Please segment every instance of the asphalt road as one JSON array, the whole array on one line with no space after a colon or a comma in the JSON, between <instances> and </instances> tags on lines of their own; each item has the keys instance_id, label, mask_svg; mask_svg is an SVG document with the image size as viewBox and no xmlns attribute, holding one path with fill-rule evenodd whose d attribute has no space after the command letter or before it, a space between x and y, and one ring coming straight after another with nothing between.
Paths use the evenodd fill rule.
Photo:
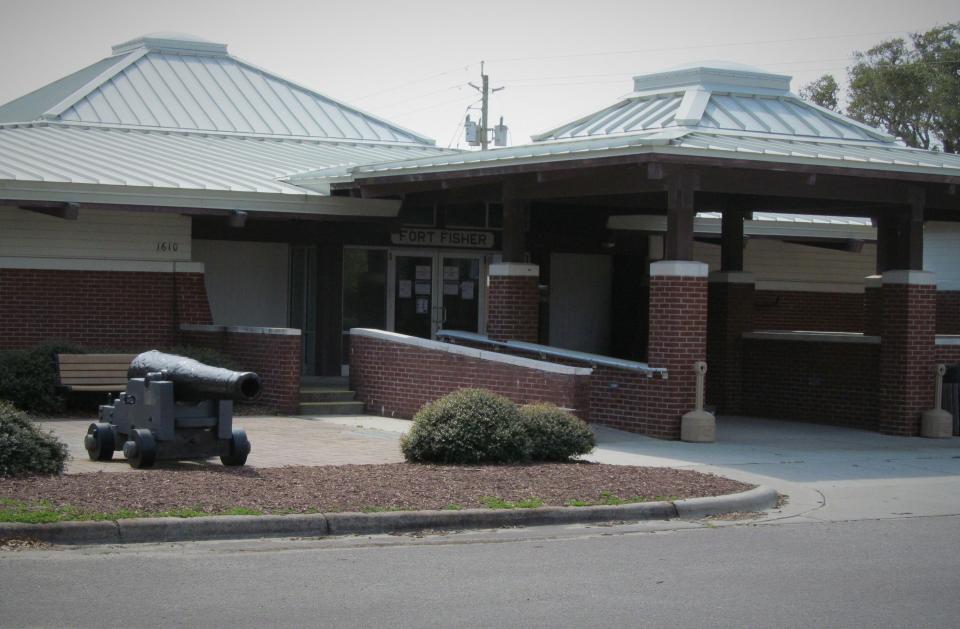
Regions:
<instances>
[{"instance_id":1,"label":"asphalt road","mask_svg":"<svg viewBox=\"0 0 960 629\"><path fill-rule=\"evenodd\" d=\"M589 528L528 529L430 536L278 541L242 541L0 552L0 625L7 627L174 627L612 627L947 627L960 625L960 515L877 520L749 524L689 527L681 523Z\"/></svg>"}]
</instances>

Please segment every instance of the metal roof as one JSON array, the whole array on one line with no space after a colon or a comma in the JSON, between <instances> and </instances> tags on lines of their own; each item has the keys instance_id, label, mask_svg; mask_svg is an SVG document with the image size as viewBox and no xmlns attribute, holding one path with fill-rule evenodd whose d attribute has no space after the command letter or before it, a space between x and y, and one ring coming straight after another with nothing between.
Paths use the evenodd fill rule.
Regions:
<instances>
[{"instance_id":1,"label":"metal roof","mask_svg":"<svg viewBox=\"0 0 960 629\"><path fill-rule=\"evenodd\" d=\"M533 141L539 141L599 136L680 127L696 130L770 133L815 138L829 138L851 140L876 140L893 143L895 139L887 133L867 126L803 100L789 91L790 77L724 63L724 67L687 67L634 78L634 91L610 106L549 131L533 136Z\"/></svg>"},{"instance_id":2,"label":"metal roof","mask_svg":"<svg viewBox=\"0 0 960 629\"><path fill-rule=\"evenodd\" d=\"M910 148L899 144L829 140L815 140L769 134L732 133L727 131L695 132L680 127L657 131L544 142L485 151L443 155L413 160L325 169L290 177L287 181L302 186L347 182L360 178L415 174L457 172L512 165L548 163L615 156L680 155L738 159L750 161L799 164L960 177L960 156Z\"/></svg>"},{"instance_id":3,"label":"metal roof","mask_svg":"<svg viewBox=\"0 0 960 629\"><path fill-rule=\"evenodd\" d=\"M432 140L266 71L227 53L227 46L184 35L161 33L141 37L113 47L114 55L36 91L0 107L0 122L61 121L100 125L256 134L404 143L433 144Z\"/></svg>"},{"instance_id":4,"label":"metal roof","mask_svg":"<svg viewBox=\"0 0 960 629\"><path fill-rule=\"evenodd\" d=\"M888 134L805 101L789 91L790 76L768 73L744 66L715 63L709 66L695 65L634 78L634 91L610 106L539 135L530 144L484 151L438 156L407 161L325 169L289 178L290 182L307 187L370 177L464 171L520 164L532 164L612 156L673 155L706 157L960 177L960 156L911 148Z\"/></svg>"},{"instance_id":5,"label":"metal roof","mask_svg":"<svg viewBox=\"0 0 960 629\"><path fill-rule=\"evenodd\" d=\"M328 187L300 188L283 180L286 176L322 167L348 167L364 163L402 160L453 152L433 146L433 141L258 68L228 54L226 45L175 33L156 33L113 46L114 55L0 107L0 199L63 201L203 208L228 208L313 214L395 215L397 205L329 197Z\"/></svg>"}]
</instances>

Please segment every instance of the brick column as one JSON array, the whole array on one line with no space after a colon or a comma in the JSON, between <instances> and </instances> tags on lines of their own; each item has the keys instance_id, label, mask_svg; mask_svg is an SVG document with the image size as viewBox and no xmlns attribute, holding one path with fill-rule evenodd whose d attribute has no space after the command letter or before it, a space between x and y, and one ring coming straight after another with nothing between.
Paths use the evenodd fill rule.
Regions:
<instances>
[{"instance_id":1,"label":"brick column","mask_svg":"<svg viewBox=\"0 0 960 629\"><path fill-rule=\"evenodd\" d=\"M719 413L738 414L742 412L742 384L743 334L753 330L755 291L754 274L746 272L718 271L709 274L708 282L707 353L708 370L707 375L707 402L716 406Z\"/></svg>"},{"instance_id":2,"label":"brick column","mask_svg":"<svg viewBox=\"0 0 960 629\"><path fill-rule=\"evenodd\" d=\"M539 305L539 269L537 265L518 263L501 263L490 265L488 276L487 307L487 333L490 338L497 340L513 340L536 343L538 339Z\"/></svg>"},{"instance_id":3,"label":"brick column","mask_svg":"<svg viewBox=\"0 0 960 629\"><path fill-rule=\"evenodd\" d=\"M880 432L893 435L915 436L920 434L920 413L933 407L934 387L932 372L935 356L936 290L934 274L922 271L893 270L884 272L882 279L882 333L880 359Z\"/></svg>"},{"instance_id":4,"label":"brick column","mask_svg":"<svg viewBox=\"0 0 960 629\"><path fill-rule=\"evenodd\" d=\"M205 285L205 278L203 273L178 273L174 274L175 284L175 294L177 313L177 324L204 324L208 325L213 323Z\"/></svg>"},{"instance_id":5,"label":"brick column","mask_svg":"<svg viewBox=\"0 0 960 629\"><path fill-rule=\"evenodd\" d=\"M864 303L864 334L870 336L881 336L883 328L883 307L881 275L873 275L865 277Z\"/></svg>"},{"instance_id":6,"label":"brick column","mask_svg":"<svg viewBox=\"0 0 960 629\"><path fill-rule=\"evenodd\" d=\"M695 404L696 381L693 366L694 362L706 360L707 316L707 281L708 267L704 263L688 261L662 261L651 264L650 271L649 342L648 362L651 367L667 367L669 377L663 384L662 395L657 401L657 414L665 424L654 431L657 435L679 440L682 415L693 409Z\"/></svg>"}]
</instances>

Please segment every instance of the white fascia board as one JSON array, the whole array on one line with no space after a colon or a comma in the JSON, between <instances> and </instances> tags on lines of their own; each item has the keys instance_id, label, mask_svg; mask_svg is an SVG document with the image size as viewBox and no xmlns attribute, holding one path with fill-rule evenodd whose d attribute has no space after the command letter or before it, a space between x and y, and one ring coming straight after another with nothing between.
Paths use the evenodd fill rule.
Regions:
<instances>
[{"instance_id":1,"label":"white fascia board","mask_svg":"<svg viewBox=\"0 0 960 629\"><path fill-rule=\"evenodd\" d=\"M160 188L50 182L0 180L0 199L15 201L35 201L164 207L175 208L222 210L226 213L235 210L262 213L288 213L321 216L355 216L381 218L397 217L401 202L396 200L367 199L333 196L323 196L305 191L301 194L212 191L190 189Z\"/></svg>"},{"instance_id":2,"label":"white fascia board","mask_svg":"<svg viewBox=\"0 0 960 629\"><path fill-rule=\"evenodd\" d=\"M56 270L109 272L123 272L204 273L204 267L203 262L174 261L79 258L35 257L0 257L0 268L11 269Z\"/></svg>"},{"instance_id":3,"label":"white fascia board","mask_svg":"<svg viewBox=\"0 0 960 629\"><path fill-rule=\"evenodd\" d=\"M744 222L744 233L748 236L834 238L842 238L871 241L876 239L876 228L869 226L841 225L825 223L817 224L749 220ZM666 232L666 217L658 215L623 215L608 217L607 229L631 231ZM697 217L694 223L694 233L699 234L708 234L712 235L721 233L721 219Z\"/></svg>"}]
</instances>

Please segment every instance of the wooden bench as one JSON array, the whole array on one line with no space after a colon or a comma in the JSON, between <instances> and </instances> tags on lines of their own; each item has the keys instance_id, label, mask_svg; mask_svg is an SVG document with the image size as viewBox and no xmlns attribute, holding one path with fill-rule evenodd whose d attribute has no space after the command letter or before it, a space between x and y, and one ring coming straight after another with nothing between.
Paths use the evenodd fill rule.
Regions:
<instances>
[{"instance_id":1,"label":"wooden bench","mask_svg":"<svg viewBox=\"0 0 960 629\"><path fill-rule=\"evenodd\" d=\"M128 380L127 372L131 362L137 354L57 354L57 367L60 385L69 391L78 392L120 392L126 389Z\"/></svg>"}]
</instances>

